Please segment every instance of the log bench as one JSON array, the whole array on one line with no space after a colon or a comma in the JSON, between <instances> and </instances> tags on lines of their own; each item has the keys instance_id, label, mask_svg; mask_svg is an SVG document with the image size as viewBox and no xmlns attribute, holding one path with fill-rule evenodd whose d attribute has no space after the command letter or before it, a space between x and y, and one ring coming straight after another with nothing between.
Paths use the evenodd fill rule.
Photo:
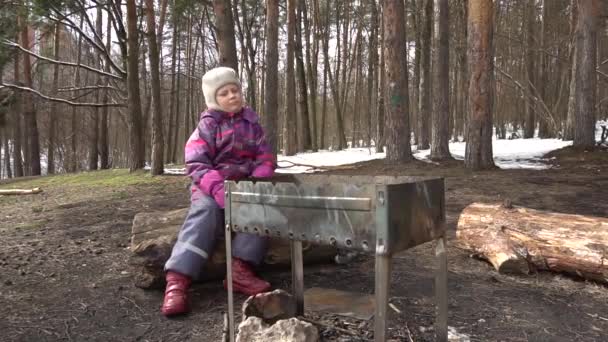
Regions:
<instances>
[{"instance_id":1,"label":"log bench","mask_svg":"<svg viewBox=\"0 0 608 342\"><path fill-rule=\"evenodd\" d=\"M132 252L130 263L135 272L134 285L143 289L162 289L165 284L163 266L170 255L172 248L176 241L179 230L185 218L189 208L183 208L179 210L137 213L134 218L132 226L131 244L130 248ZM291 265L290 245L288 241L270 238L269 249L261 269L288 267ZM202 281L221 279L225 276L226 270L225 262L226 258L224 240L220 239L210 260L204 268ZM327 262L332 263L339 249L331 246L309 243L304 245L304 263L309 264Z\"/></svg>"}]
</instances>

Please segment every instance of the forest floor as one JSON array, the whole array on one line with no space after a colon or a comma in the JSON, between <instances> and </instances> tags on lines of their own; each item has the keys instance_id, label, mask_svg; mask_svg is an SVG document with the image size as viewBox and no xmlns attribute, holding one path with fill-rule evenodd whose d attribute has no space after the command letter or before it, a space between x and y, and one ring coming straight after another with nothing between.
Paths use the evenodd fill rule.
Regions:
<instances>
[{"instance_id":1,"label":"forest floor","mask_svg":"<svg viewBox=\"0 0 608 342\"><path fill-rule=\"evenodd\" d=\"M187 180L183 177L151 177L144 173L128 174L124 169L0 182L0 189L43 187L42 195L0 197L0 341L218 341L221 335L227 296L220 282L197 284L192 289L193 313L182 318L166 319L159 312L163 294L160 290L145 291L134 287L128 249L132 219L137 212L177 209L188 205ZM464 207L473 202L501 202L508 198L516 205L551 211L608 217L608 150L576 153L567 148L551 153L553 168L545 170L499 170L472 172L465 170L462 163L454 161L438 165L422 162L405 165L385 165L383 160L363 162L355 169L339 171L343 174L435 175L446 178L447 218L451 237L448 243L449 291L449 325L476 341L608 341L608 290L606 286L548 273L519 276L500 275L486 262L474 259L451 243L459 214ZM402 313L391 311L388 336L397 341L434 341L433 277L434 261L432 244L426 244L399 254L394 261L390 302ZM374 293L373 257L361 257L348 265L320 265L305 268L306 287L316 286L369 293ZM374 322L315 315L315 319L329 326L320 330L325 341L351 341L370 340ZM290 290L290 274L288 270L278 270L263 274L275 287ZM352 335L343 335L331 326L353 331ZM246 298L236 295L239 303Z\"/></svg>"}]
</instances>

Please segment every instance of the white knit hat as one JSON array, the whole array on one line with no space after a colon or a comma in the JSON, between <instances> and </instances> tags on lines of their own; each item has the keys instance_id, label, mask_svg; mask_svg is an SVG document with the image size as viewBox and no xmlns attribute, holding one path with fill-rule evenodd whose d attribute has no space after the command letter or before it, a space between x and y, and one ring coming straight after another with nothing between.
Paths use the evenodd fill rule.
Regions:
<instances>
[{"instance_id":1,"label":"white knit hat","mask_svg":"<svg viewBox=\"0 0 608 342\"><path fill-rule=\"evenodd\" d=\"M241 83L235 70L228 67L217 67L206 72L202 79L202 88L206 104L208 109L223 110L216 101L216 92L222 87L228 84L235 84L241 87Z\"/></svg>"}]
</instances>

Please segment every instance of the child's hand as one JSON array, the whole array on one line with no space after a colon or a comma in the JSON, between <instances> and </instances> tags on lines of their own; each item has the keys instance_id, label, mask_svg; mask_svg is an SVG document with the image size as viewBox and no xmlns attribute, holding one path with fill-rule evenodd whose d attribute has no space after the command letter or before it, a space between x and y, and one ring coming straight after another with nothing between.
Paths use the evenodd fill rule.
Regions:
<instances>
[{"instance_id":1,"label":"child's hand","mask_svg":"<svg viewBox=\"0 0 608 342\"><path fill-rule=\"evenodd\" d=\"M225 193L224 184L220 182L213 190L212 195L216 202L220 208L225 208Z\"/></svg>"},{"instance_id":2,"label":"child's hand","mask_svg":"<svg viewBox=\"0 0 608 342\"><path fill-rule=\"evenodd\" d=\"M266 164L261 164L255 168L252 173L251 176L255 178L268 178L272 177L274 173L274 169L270 166Z\"/></svg>"}]
</instances>

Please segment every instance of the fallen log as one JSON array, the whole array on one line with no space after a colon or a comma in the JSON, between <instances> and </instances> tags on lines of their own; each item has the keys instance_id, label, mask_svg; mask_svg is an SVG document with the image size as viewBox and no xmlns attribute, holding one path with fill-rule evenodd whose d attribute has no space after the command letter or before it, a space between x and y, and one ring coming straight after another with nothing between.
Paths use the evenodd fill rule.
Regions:
<instances>
[{"instance_id":1,"label":"fallen log","mask_svg":"<svg viewBox=\"0 0 608 342\"><path fill-rule=\"evenodd\" d=\"M164 276L163 267L170 254L180 228L189 209L187 208L166 212L156 212L138 213L135 217L132 224L131 247L132 254L130 264L135 268L135 286L146 289L159 288L164 287ZM271 238L269 249L264 261L263 269L281 267L289 267L291 263L290 241ZM203 270L204 280L221 279L225 276L225 246L222 238L218 243L212 257ZM330 246L303 243L303 256L305 264L325 262L332 262L337 253L337 249Z\"/></svg>"},{"instance_id":2,"label":"fallen log","mask_svg":"<svg viewBox=\"0 0 608 342\"><path fill-rule=\"evenodd\" d=\"M457 244L487 260L501 273L513 273L526 274L538 271L547 271L560 272L608 284L608 218L556 213L513 206L508 203L502 204L491 204L473 203L464 209L459 218L456 235L458 240Z\"/></svg>"},{"instance_id":3,"label":"fallen log","mask_svg":"<svg viewBox=\"0 0 608 342\"><path fill-rule=\"evenodd\" d=\"M35 188L31 189L0 189L0 195L22 195L37 194L42 192L42 189L38 188Z\"/></svg>"}]
</instances>

